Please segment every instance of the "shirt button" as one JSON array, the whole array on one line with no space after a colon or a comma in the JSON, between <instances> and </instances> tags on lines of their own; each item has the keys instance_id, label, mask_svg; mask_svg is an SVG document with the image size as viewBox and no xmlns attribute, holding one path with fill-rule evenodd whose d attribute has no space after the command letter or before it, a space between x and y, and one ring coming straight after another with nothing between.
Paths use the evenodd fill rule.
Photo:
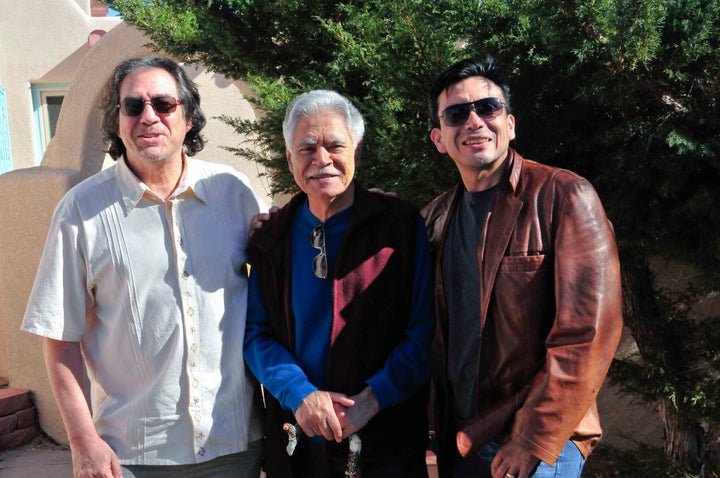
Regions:
<instances>
[{"instance_id":1,"label":"shirt button","mask_svg":"<svg viewBox=\"0 0 720 478\"><path fill-rule=\"evenodd\" d=\"M193 308L188 308L187 313L189 314L187 315L193 316L195 311L194 310Z\"/></svg>"},{"instance_id":2,"label":"shirt button","mask_svg":"<svg viewBox=\"0 0 720 478\"><path fill-rule=\"evenodd\" d=\"M189 273L186 271L184 271L182 275L183 278L186 279L189 277Z\"/></svg>"},{"instance_id":3,"label":"shirt button","mask_svg":"<svg viewBox=\"0 0 720 478\"><path fill-rule=\"evenodd\" d=\"M200 449L199 447L198 453L200 456L204 456L205 452L205 449L201 447Z\"/></svg>"}]
</instances>

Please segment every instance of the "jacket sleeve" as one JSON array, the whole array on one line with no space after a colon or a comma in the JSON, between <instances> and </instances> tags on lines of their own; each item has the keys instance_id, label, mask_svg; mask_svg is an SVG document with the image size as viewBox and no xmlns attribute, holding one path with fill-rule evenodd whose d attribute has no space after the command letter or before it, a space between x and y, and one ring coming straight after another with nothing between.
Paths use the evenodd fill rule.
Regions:
<instances>
[{"instance_id":1,"label":"jacket sleeve","mask_svg":"<svg viewBox=\"0 0 720 478\"><path fill-rule=\"evenodd\" d=\"M556 315L546 339L546 362L533 379L527 398L516 413L512 430L512 439L521 441L525 449L547 463L553 464L562 449L587 413L594 413L595 399L609 368L620 339L622 324L621 284L618 254L611 225L607 218L595 190L586 180L580 178L569 184L565 192L556 191L555 213L552 220L554 243L554 271Z\"/></svg>"}]
</instances>

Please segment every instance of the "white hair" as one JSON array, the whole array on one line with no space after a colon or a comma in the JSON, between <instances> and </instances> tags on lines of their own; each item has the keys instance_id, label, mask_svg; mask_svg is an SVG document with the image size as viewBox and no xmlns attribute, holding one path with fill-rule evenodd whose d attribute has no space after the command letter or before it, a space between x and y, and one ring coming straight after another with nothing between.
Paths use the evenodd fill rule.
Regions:
<instances>
[{"instance_id":1,"label":"white hair","mask_svg":"<svg viewBox=\"0 0 720 478\"><path fill-rule=\"evenodd\" d=\"M283 123L283 133L286 146L289 150L299 116L308 116L326 108L337 112L345 119L352 139L356 148L363 138L364 132L364 121L360 111L346 98L333 90L314 90L301 94L288 105Z\"/></svg>"}]
</instances>

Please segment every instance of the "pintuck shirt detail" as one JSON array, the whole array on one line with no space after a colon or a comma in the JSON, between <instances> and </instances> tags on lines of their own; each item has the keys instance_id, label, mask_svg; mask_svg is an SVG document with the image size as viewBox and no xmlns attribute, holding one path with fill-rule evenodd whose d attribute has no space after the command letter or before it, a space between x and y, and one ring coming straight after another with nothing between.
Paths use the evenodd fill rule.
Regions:
<instances>
[{"instance_id":1,"label":"pintuck shirt detail","mask_svg":"<svg viewBox=\"0 0 720 478\"><path fill-rule=\"evenodd\" d=\"M112 447L123 464L175 465L197 463L246 449L248 443L262 437L258 393L245 368L242 351L247 303L247 287L245 250L251 218L265 207L249 186L247 178L229 167L188 158L182 182L166 201L156 195L135 177L123 160L77 185L61 200L55 212L22 329L55 340L80 342L91 381L91 406L97 432Z\"/></svg>"}]
</instances>

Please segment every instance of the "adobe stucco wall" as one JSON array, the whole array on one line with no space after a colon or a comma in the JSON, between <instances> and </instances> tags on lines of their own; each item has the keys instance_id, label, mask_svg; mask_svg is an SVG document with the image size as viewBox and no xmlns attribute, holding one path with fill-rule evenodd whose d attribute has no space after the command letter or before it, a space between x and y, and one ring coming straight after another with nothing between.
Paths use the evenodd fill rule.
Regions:
<instances>
[{"instance_id":1,"label":"adobe stucco wall","mask_svg":"<svg viewBox=\"0 0 720 478\"><path fill-rule=\"evenodd\" d=\"M55 136L48 148L40 166L16 170L0 176L0 314L0 375L9 378L11 387L28 388L33 392L42 429L55 439L66 443L66 434L46 377L42 354L42 339L19 330L27 300L34 278L52 213L58 201L68 189L84 178L99 171L105 165L113 163L104 154L98 105L102 94L102 89L114 66L125 58L152 53L146 46L148 39L135 29L121 23L107 33L87 54L78 67L63 105ZM248 175L256 192L270 204L269 188L258 176L256 164L247 164L220 147L237 145L239 140L230 127L213 117L223 114L253 119L256 113L242 95L243 85L202 69L188 67L187 71L199 87L203 109L209 122L204 132L209 141L206 148L196 157L212 161L230 164Z\"/></svg>"},{"instance_id":2,"label":"adobe stucco wall","mask_svg":"<svg viewBox=\"0 0 720 478\"><path fill-rule=\"evenodd\" d=\"M58 83L63 84L71 80L73 73L84 56L90 49L88 42L88 33L97 29L109 31L121 22L120 17L93 17L90 13L90 2L86 0L45 0L39 1L17 0L1 0L0 5L0 84L6 89L8 114L11 119L10 139L14 169L39 165L41 150L37 137L37 132L31 94L31 83L50 84Z\"/></svg>"}]
</instances>

